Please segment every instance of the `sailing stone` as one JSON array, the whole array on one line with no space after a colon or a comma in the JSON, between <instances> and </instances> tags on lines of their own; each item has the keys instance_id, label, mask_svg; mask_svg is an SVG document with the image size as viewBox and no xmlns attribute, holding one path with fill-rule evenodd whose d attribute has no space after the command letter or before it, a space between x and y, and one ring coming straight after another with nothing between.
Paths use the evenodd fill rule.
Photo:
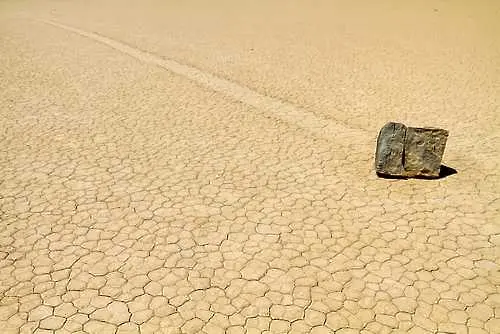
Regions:
<instances>
[{"instance_id":1,"label":"sailing stone","mask_svg":"<svg viewBox=\"0 0 500 334\"><path fill-rule=\"evenodd\" d=\"M436 128L422 128L406 127L404 124L391 122L384 125L380 131L377 143L377 147L375 161L376 173L382 176L403 177L414 177L437 178L440 174L442 156L443 156L448 136L448 131Z\"/></svg>"}]
</instances>

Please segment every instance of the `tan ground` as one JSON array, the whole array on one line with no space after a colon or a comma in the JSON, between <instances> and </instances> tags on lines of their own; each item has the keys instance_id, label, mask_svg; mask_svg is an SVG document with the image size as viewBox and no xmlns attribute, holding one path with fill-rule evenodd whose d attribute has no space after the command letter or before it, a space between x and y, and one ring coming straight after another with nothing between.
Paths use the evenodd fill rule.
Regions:
<instances>
[{"instance_id":1,"label":"tan ground","mask_svg":"<svg viewBox=\"0 0 500 334\"><path fill-rule=\"evenodd\" d=\"M500 333L500 1L370 1L366 0L148 1L3 1L0 5L0 333L283 333ZM377 179L372 168L375 139L379 128L388 120L402 121L411 126L433 125L451 130L444 162L459 173L436 181Z\"/></svg>"}]
</instances>

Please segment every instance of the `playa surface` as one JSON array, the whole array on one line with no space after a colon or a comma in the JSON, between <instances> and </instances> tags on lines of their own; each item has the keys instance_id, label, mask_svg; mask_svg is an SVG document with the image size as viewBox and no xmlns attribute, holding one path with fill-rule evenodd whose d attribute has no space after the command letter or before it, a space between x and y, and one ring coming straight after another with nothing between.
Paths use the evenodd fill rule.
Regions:
<instances>
[{"instance_id":1,"label":"playa surface","mask_svg":"<svg viewBox=\"0 0 500 334\"><path fill-rule=\"evenodd\" d=\"M499 1L367 1L297 0L255 1L203 0L5 1L0 1L0 332L4 333L439 333L496 333L500 332L500 5ZM436 180L387 180L374 175L373 162L377 132L387 121L398 121L410 126L435 126L451 131L443 163L458 172Z\"/></svg>"}]
</instances>

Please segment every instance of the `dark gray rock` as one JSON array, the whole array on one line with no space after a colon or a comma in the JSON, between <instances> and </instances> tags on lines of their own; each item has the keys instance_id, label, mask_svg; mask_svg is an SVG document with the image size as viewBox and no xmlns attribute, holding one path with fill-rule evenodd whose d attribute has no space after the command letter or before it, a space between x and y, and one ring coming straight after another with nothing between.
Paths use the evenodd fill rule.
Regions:
<instances>
[{"instance_id":1,"label":"dark gray rock","mask_svg":"<svg viewBox=\"0 0 500 334\"><path fill-rule=\"evenodd\" d=\"M423 177L432 178L439 177L442 157L444 152L448 135L448 131L442 129L430 128L417 128L407 127L403 124L390 122L385 125L381 130L378 137L375 164L377 174L384 176L401 177Z\"/></svg>"},{"instance_id":2,"label":"dark gray rock","mask_svg":"<svg viewBox=\"0 0 500 334\"><path fill-rule=\"evenodd\" d=\"M376 159L376 170L378 174L397 176L402 176L404 171L403 164L403 159L404 145L407 127L403 124L390 122L385 125L380 131L377 142Z\"/></svg>"}]
</instances>

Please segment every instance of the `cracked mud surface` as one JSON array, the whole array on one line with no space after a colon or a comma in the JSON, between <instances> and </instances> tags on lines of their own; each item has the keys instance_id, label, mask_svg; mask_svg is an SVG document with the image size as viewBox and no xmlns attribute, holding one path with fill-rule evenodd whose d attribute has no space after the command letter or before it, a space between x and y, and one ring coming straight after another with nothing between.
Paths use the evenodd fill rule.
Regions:
<instances>
[{"instance_id":1,"label":"cracked mud surface","mask_svg":"<svg viewBox=\"0 0 500 334\"><path fill-rule=\"evenodd\" d=\"M360 0L358 6L319 0L315 8L299 1L269 4L259 0L242 8L221 0L207 6L201 2L84 1L0 2L0 324L2 333L492 333L500 332L500 226L499 69L500 41L495 35L495 2L483 1L469 6L428 1L423 5L382 6L375 8ZM451 130L444 162L459 173L439 180L384 180L373 175L373 156L378 129L390 119L414 126L433 125ZM421 18L427 23L423 29L412 25Z\"/></svg>"}]
</instances>

